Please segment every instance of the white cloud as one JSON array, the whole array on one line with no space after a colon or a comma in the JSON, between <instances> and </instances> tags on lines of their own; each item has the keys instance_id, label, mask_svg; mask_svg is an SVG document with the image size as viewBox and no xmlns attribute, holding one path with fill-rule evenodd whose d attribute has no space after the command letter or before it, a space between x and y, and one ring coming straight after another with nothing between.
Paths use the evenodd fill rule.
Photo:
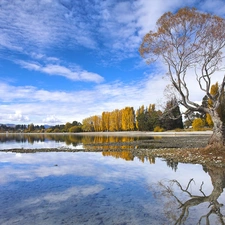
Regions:
<instances>
[{"instance_id":1,"label":"white cloud","mask_svg":"<svg viewBox=\"0 0 225 225\"><path fill-rule=\"evenodd\" d=\"M75 81L84 81L100 83L101 82L105 79L104 78L96 73L86 71L81 69L77 66L74 68L67 68L67 67L56 64L50 64L44 65L44 66L39 63L35 62L28 62L20 60L15 61L24 68L31 70L37 71L45 73L49 75L53 75L66 77L68 79Z\"/></svg>"},{"instance_id":2,"label":"white cloud","mask_svg":"<svg viewBox=\"0 0 225 225\"><path fill-rule=\"evenodd\" d=\"M17 122L29 122L29 117L25 115L23 115L21 111L17 111L13 114L10 114L8 117L9 120Z\"/></svg>"},{"instance_id":3,"label":"white cloud","mask_svg":"<svg viewBox=\"0 0 225 225\"><path fill-rule=\"evenodd\" d=\"M13 100L16 100L18 102L22 99L26 98L26 99L29 103L30 101L28 97L28 96L32 96L31 95L35 90L35 88L30 86L12 86L5 83L0 82L0 99L3 103L5 102L9 102Z\"/></svg>"},{"instance_id":4,"label":"white cloud","mask_svg":"<svg viewBox=\"0 0 225 225\"><path fill-rule=\"evenodd\" d=\"M180 7L198 5L198 0L188 0L182 1L178 0L168 1L160 0L114 1L110 0L98 1L93 4L86 4L82 1L68 1L64 0L58 1L37 1L33 0L15 1L1 0L0 24L1 28L0 39L0 48L8 49L23 56L18 60L15 53L10 59L28 70L32 70L50 75L61 76L73 81L86 81L100 83L92 88L73 91L50 91L46 89L40 89L30 85L15 86L0 82L1 117L11 122L21 121L26 122L28 118L35 123L40 123L44 121L55 122L64 122L76 120L82 121L83 118L96 114L100 114L104 111L109 111L129 106L136 108L144 104L159 103L163 97L163 91L168 81L161 79L161 75L164 75L166 70L157 68L143 79L141 71L139 80L135 83L131 81L125 82L113 82L101 84L105 79L99 74L80 67L70 61L65 65L65 59L61 60L53 54L50 58L43 53L53 49L59 54L57 50L63 48L77 50L89 49L97 51L90 53L100 56L107 65L119 60L136 57L135 65L139 64L138 48L144 35L150 30L155 28L156 21L164 12L176 10ZM212 1L201 1L200 9L217 13L224 14L222 0L216 0L216 4L208 4ZM196 99L201 100L201 94L192 77L189 81L191 85L191 92ZM29 60L25 60L28 56Z\"/></svg>"},{"instance_id":5,"label":"white cloud","mask_svg":"<svg viewBox=\"0 0 225 225\"><path fill-rule=\"evenodd\" d=\"M1 3L1 11L0 18L2 31L0 35L0 46L9 48L10 49L21 48L21 50L27 50L27 48L34 49L38 47L42 48L48 46L59 45L63 42L68 41L72 44L77 44L91 48L95 47L96 43L91 37L89 29L85 29L90 25L86 25L82 27L78 20L82 20L82 13L75 11L79 8L75 6L78 2L74 3L71 8L68 8L56 1L38 1L33 0L17 1L2 0Z\"/></svg>"},{"instance_id":6,"label":"white cloud","mask_svg":"<svg viewBox=\"0 0 225 225\"><path fill-rule=\"evenodd\" d=\"M48 202L49 203L58 203L63 202L67 200L72 197L76 199L83 198L81 197L86 197L90 195L96 194L100 192L104 189L104 187L100 185L95 185L91 186L87 186L75 187L69 188L64 191L53 193L44 194L40 196L37 198L30 198L24 201L24 202L22 205L22 207L24 207L28 205L29 207L34 204L36 204L34 205L40 204L44 201Z\"/></svg>"},{"instance_id":7,"label":"white cloud","mask_svg":"<svg viewBox=\"0 0 225 225\"><path fill-rule=\"evenodd\" d=\"M55 124L70 122L76 120L82 122L83 119L94 115L100 115L104 111L112 111L116 109L121 109L127 106L131 106L136 109L142 105L149 106L147 105L155 103L157 108L164 105L166 100L164 94L164 89L169 82L168 79L162 78L166 71L161 67L160 73L157 72L147 75L145 79L130 83L116 82L99 84L88 90L76 91L50 91L30 86L22 86L18 87L3 83L0 83L0 99L2 99L1 112L2 119L3 117L5 122L27 122L29 118L33 123L38 124L48 123ZM193 101L201 101L204 96L204 92L200 92L193 76L187 81L190 88L191 97L194 97ZM156 71L160 71L157 68ZM11 115L9 119L8 115Z\"/></svg>"},{"instance_id":8,"label":"white cloud","mask_svg":"<svg viewBox=\"0 0 225 225\"><path fill-rule=\"evenodd\" d=\"M54 115L50 115L48 116L47 117L43 119L43 123L52 124L58 123L62 123L63 122Z\"/></svg>"},{"instance_id":9,"label":"white cloud","mask_svg":"<svg viewBox=\"0 0 225 225\"><path fill-rule=\"evenodd\" d=\"M3 28L0 37L0 46L11 49L17 49L23 51L36 50L38 48L43 49L56 46L59 47L66 43L71 46L83 46L87 48L101 50L96 54L102 54L101 48L99 42L108 49L103 54L115 53L111 57L118 59L132 57L137 54L137 50L144 34L154 27L156 20L165 12L169 10L173 10L185 4L178 0L175 0L166 2L162 0L157 1L145 1L147 0L117 2L109 0L103 1L99 1L94 4L87 4L81 1L75 1L71 2L63 1L55 1L51 2L30 0L26 0L22 2L18 1L11 1L3 0L1 4L1 9L0 20Z\"/></svg>"},{"instance_id":10,"label":"white cloud","mask_svg":"<svg viewBox=\"0 0 225 225\"><path fill-rule=\"evenodd\" d=\"M192 7L197 5L200 9L209 11L220 15L224 15L224 2L221 0L217 0L213 2L209 0L201 1L201 4L196 0L186 0L182 1L178 0L168 1L160 0L156 1L152 0L124 1L120 2L108 0L95 2L95 4L87 4L82 1L46 1L24 0L24 2L3 0L1 3L0 25L1 23L0 46L19 51L24 51L28 49L36 50L38 48L43 49L56 46L59 47L63 44L67 44L74 47L81 46L92 49L100 49L99 40L108 50L103 54L111 53L115 53L110 57L120 58L124 58L136 56L142 37L150 30L154 29L157 19L164 13L168 11L174 11L181 7L188 6ZM98 54L102 54L100 50Z\"/></svg>"},{"instance_id":11,"label":"white cloud","mask_svg":"<svg viewBox=\"0 0 225 225\"><path fill-rule=\"evenodd\" d=\"M141 81L134 83L127 83L119 82L100 84L93 87L92 89L79 91L51 91L35 88L37 87L28 87L24 86L18 87L3 83L0 83L0 91L1 89L0 98L4 102L1 106L1 115L5 118L9 118L5 115L13 114L11 110L16 110L22 112L35 124L42 124L48 122L57 124L60 122L64 123L76 120L82 122L83 119L94 115L99 115L104 111L111 111L115 109L121 109L126 106L130 106L137 108L143 104L147 106L148 104L157 102L162 97L163 93L158 91L158 86L159 82L161 86L165 85L160 76L156 76L152 81L147 77L145 81ZM16 122L12 116L10 122Z\"/></svg>"}]
</instances>

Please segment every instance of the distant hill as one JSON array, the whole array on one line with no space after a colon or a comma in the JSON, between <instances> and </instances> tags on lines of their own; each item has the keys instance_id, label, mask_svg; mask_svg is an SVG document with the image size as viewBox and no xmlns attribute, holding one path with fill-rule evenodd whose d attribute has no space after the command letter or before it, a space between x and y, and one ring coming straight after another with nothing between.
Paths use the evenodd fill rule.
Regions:
<instances>
[{"instance_id":1,"label":"distant hill","mask_svg":"<svg viewBox=\"0 0 225 225\"><path fill-rule=\"evenodd\" d=\"M13 128L17 125L15 124L2 124L5 125L8 127L12 127Z\"/></svg>"},{"instance_id":2,"label":"distant hill","mask_svg":"<svg viewBox=\"0 0 225 225\"><path fill-rule=\"evenodd\" d=\"M20 125L22 124L0 124L0 126L3 125L11 128L15 128L17 126L15 125ZM44 128L47 129L51 127L53 127L53 125L50 125L46 124L42 126L46 127ZM27 124L27 126L28 126L28 125Z\"/></svg>"}]
</instances>

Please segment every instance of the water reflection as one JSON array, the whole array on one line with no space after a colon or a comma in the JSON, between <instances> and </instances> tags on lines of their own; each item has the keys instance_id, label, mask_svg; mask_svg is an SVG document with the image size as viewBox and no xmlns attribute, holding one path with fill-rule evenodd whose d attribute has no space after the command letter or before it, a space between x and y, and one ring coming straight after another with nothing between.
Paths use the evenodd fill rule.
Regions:
<instances>
[{"instance_id":1,"label":"water reflection","mask_svg":"<svg viewBox=\"0 0 225 225\"><path fill-rule=\"evenodd\" d=\"M179 148L183 146L194 148L194 147L205 146L207 143L207 138L204 136L198 136L194 135L190 136L179 136L179 142L178 137L172 136L167 137L151 136L120 136L124 134L120 133L118 136L112 135L108 135L105 133L98 135L93 136L89 135L77 134L15 134L0 134L0 150L9 149L41 149L58 148L62 150L77 150L102 151L110 150L115 151L139 149L143 149L168 148Z\"/></svg>"},{"instance_id":2,"label":"water reflection","mask_svg":"<svg viewBox=\"0 0 225 225\"><path fill-rule=\"evenodd\" d=\"M107 136L88 136L63 134L40 134L36 135L28 134L10 135L0 135L1 149L13 149L15 143L25 148L43 148L43 146L58 148L66 146L71 149L76 148L84 152L70 152L56 151L51 152L43 151L23 154L20 148L17 152L0 151L0 224L113 224L219 224L224 224L225 209L221 203L225 201L225 195L223 191L225 184L225 168L219 168L206 166L176 163L172 160L162 159L149 156L147 152L137 149L144 144L150 147L156 143L160 144L164 140L151 137Z\"/></svg>"},{"instance_id":3,"label":"water reflection","mask_svg":"<svg viewBox=\"0 0 225 225\"><path fill-rule=\"evenodd\" d=\"M102 154L104 156L111 156L116 158L120 158L125 160L128 161L133 161L135 157L139 159L141 162L146 163L144 162L149 162L151 164L155 164L155 157L142 155L134 156L133 152L131 151L127 151L121 150L123 151L103 151Z\"/></svg>"},{"instance_id":4,"label":"water reflection","mask_svg":"<svg viewBox=\"0 0 225 225\"><path fill-rule=\"evenodd\" d=\"M161 181L157 184L161 190L161 195L156 195L167 199L164 206L165 213L169 219L169 220L173 221L173 224L186 224L186 222L197 224L225 224L225 213L224 208L222 202L225 202L220 197L225 187L225 168L214 167L210 166L204 168L210 176L213 188L210 194L206 194L204 191L204 180L199 187L194 187L199 189L198 193L193 193L193 185L195 182L193 178L189 180L186 185L182 185L179 181L175 179L167 181ZM201 213L196 215L195 209L198 207L201 207ZM193 213L196 217L195 219L195 223L193 223ZM170 205L170 207L167 206Z\"/></svg>"},{"instance_id":5,"label":"water reflection","mask_svg":"<svg viewBox=\"0 0 225 225\"><path fill-rule=\"evenodd\" d=\"M154 164L150 164L148 158L143 156L144 160L130 155L129 151L111 152L106 151L102 153L84 152L44 152L29 154L6 152L0 152L0 224L88 224L92 225L99 224L170 224L203 224L208 220L208 224L223 224L224 208L220 203L225 202L225 196L223 192L225 180L225 168L204 167L200 165L182 164L176 164L176 172L172 163L154 157Z\"/></svg>"},{"instance_id":6,"label":"water reflection","mask_svg":"<svg viewBox=\"0 0 225 225\"><path fill-rule=\"evenodd\" d=\"M87 144L94 143L92 144L103 143L125 142L130 142L139 139L139 137L119 136L97 136L87 135L81 136L83 135L63 134L25 134L27 133L17 134L11 133L9 134L0 134L0 141L1 143L13 141L20 142L28 142L32 144L36 142L43 142L47 140L53 140L57 142L67 142L68 144L75 143L84 142L82 143Z\"/></svg>"},{"instance_id":7,"label":"water reflection","mask_svg":"<svg viewBox=\"0 0 225 225\"><path fill-rule=\"evenodd\" d=\"M32 149L37 148L54 148L67 147L73 149L74 147L78 147L84 149L88 148L93 151L100 151L109 149L128 149L137 148L134 142L143 139L142 137L117 136L93 136L89 135L81 136L83 135L63 134L15 134L0 134L0 142L1 144L0 149L19 148L27 149L30 148ZM154 140L154 137L145 137L145 139L150 140Z\"/></svg>"},{"instance_id":8,"label":"water reflection","mask_svg":"<svg viewBox=\"0 0 225 225\"><path fill-rule=\"evenodd\" d=\"M0 143L4 144L5 149L6 148L10 147L10 145L14 147L32 148L37 148L41 146L46 147L52 147L71 146L75 147L82 143L82 137L80 136L67 135L59 134L61 135L43 134L15 134L11 133L13 134L0 134ZM2 144L1 149L3 149L3 145Z\"/></svg>"}]
</instances>

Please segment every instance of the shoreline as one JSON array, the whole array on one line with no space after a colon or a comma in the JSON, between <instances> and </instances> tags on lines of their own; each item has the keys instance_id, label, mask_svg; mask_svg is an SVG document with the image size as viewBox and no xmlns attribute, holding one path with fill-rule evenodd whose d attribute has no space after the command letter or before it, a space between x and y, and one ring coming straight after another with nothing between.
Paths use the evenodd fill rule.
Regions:
<instances>
[{"instance_id":1,"label":"shoreline","mask_svg":"<svg viewBox=\"0 0 225 225\"><path fill-rule=\"evenodd\" d=\"M214 166L219 167L225 167L225 153L224 149L212 149L207 147L208 138L212 133L212 131L187 131L177 132L173 131L161 132L151 132L129 131L125 131L121 132L95 132L73 133L17 133L1 134L9 136L18 135L31 137L39 134L42 137L52 136L56 135L56 139L61 135L66 138L70 136L73 137L79 136L78 141L83 138L88 139L97 137L97 143L91 143L87 142L85 146L73 149L69 148L54 148L20 148L6 149L0 150L0 152L30 153L41 152L108 152L109 156L111 152L118 152L118 154L128 151L135 157L143 158L144 157L150 157L163 158L173 162L190 163ZM115 140L110 141L110 137L116 137ZM121 141L127 137L131 137L131 139ZM106 139L105 143L102 139Z\"/></svg>"},{"instance_id":2,"label":"shoreline","mask_svg":"<svg viewBox=\"0 0 225 225\"><path fill-rule=\"evenodd\" d=\"M69 133L70 132L62 133L0 133L0 135L11 135L15 134L22 135L24 134L29 135L41 135L39 134L46 135L76 135L83 136L81 135L94 136L183 136L202 135L210 135L214 132L210 131L182 131L178 132L174 131L156 132L150 131L126 131L104 132L100 131L102 132L89 132Z\"/></svg>"},{"instance_id":3,"label":"shoreline","mask_svg":"<svg viewBox=\"0 0 225 225\"><path fill-rule=\"evenodd\" d=\"M96 135L120 136L181 136L198 135L210 135L214 132L210 131L184 131L180 132L172 131L159 132L147 131L120 131L116 132L87 132L75 133L78 135ZM74 132L73 134L75 134Z\"/></svg>"}]
</instances>

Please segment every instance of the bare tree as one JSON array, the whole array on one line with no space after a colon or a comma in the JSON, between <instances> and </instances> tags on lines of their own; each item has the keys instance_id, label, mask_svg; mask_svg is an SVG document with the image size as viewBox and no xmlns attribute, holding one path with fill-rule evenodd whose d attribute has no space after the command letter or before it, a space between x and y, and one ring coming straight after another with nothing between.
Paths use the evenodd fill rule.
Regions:
<instances>
[{"instance_id":1,"label":"bare tree","mask_svg":"<svg viewBox=\"0 0 225 225\"><path fill-rule=\"evenodd\" d=\"M172 213L168 211L166 214L170 219L174 220L174 224L184 224L188 218L191 207L195 207L203 203L208 202L209 204L207 213L203 215L199 215L198 224L210 224L210 216L215 215L214 219L217 217L218 224L225 225L224 216L221 211L222 204L217 201L223 191L225 187L225 172L224 168L210 167L212 168L207 168L209 174L211 178L213 187L211 194L207 195L204 193L203 188L203 181L199 189L200 195L192 194L190 186L195 181L192 179L190 179L186 187L184 187L176 180L170 180L168 184L165 182L159 182L159 186L164 190L160 194L162 193L161 197L171 197L175 200L174 204L178 204L178 215L172 215ZM176 185L181 192L189 198L183 202L181 199L181 195L175 193L173 186ZM167 210L172 208L171 207L166 207ZM173 207L173 213L175 210ZM170 206L172 205L170 201ZM205 220L205 223L202 221Z\"/></svg>"},{"instance_id":2,"label":"bare tree","mask_svg":"<svg viewBox=\"0 0 225 225\"><path fill-rule=\"evenodd\" d=\"M222 70L223 50L225 46L225 20L217 16L199 12L193 8L183 8L174 14L170 12L164 14L157 22L157 28L155 32L151 31L145 35L139 50L141 56L147 59L147 63L153 63L156 59L161 58L168 68L168 75L172 85L180 96L179 103L187 109L186 113L192 112L209 113L214 123L213 134L209 140L209 144L222 146L223 144L222 122L217 112L220 102L219 100L223 92L225 84L225 76L223 76L218 91L215 95L210 94L212 76ZM212 105L206 107L199 104L190 99L190 86L188 86L187 78L191 75L196 76L196 81L203 93L212 101Z\"/></svg>"}]
</instances>

